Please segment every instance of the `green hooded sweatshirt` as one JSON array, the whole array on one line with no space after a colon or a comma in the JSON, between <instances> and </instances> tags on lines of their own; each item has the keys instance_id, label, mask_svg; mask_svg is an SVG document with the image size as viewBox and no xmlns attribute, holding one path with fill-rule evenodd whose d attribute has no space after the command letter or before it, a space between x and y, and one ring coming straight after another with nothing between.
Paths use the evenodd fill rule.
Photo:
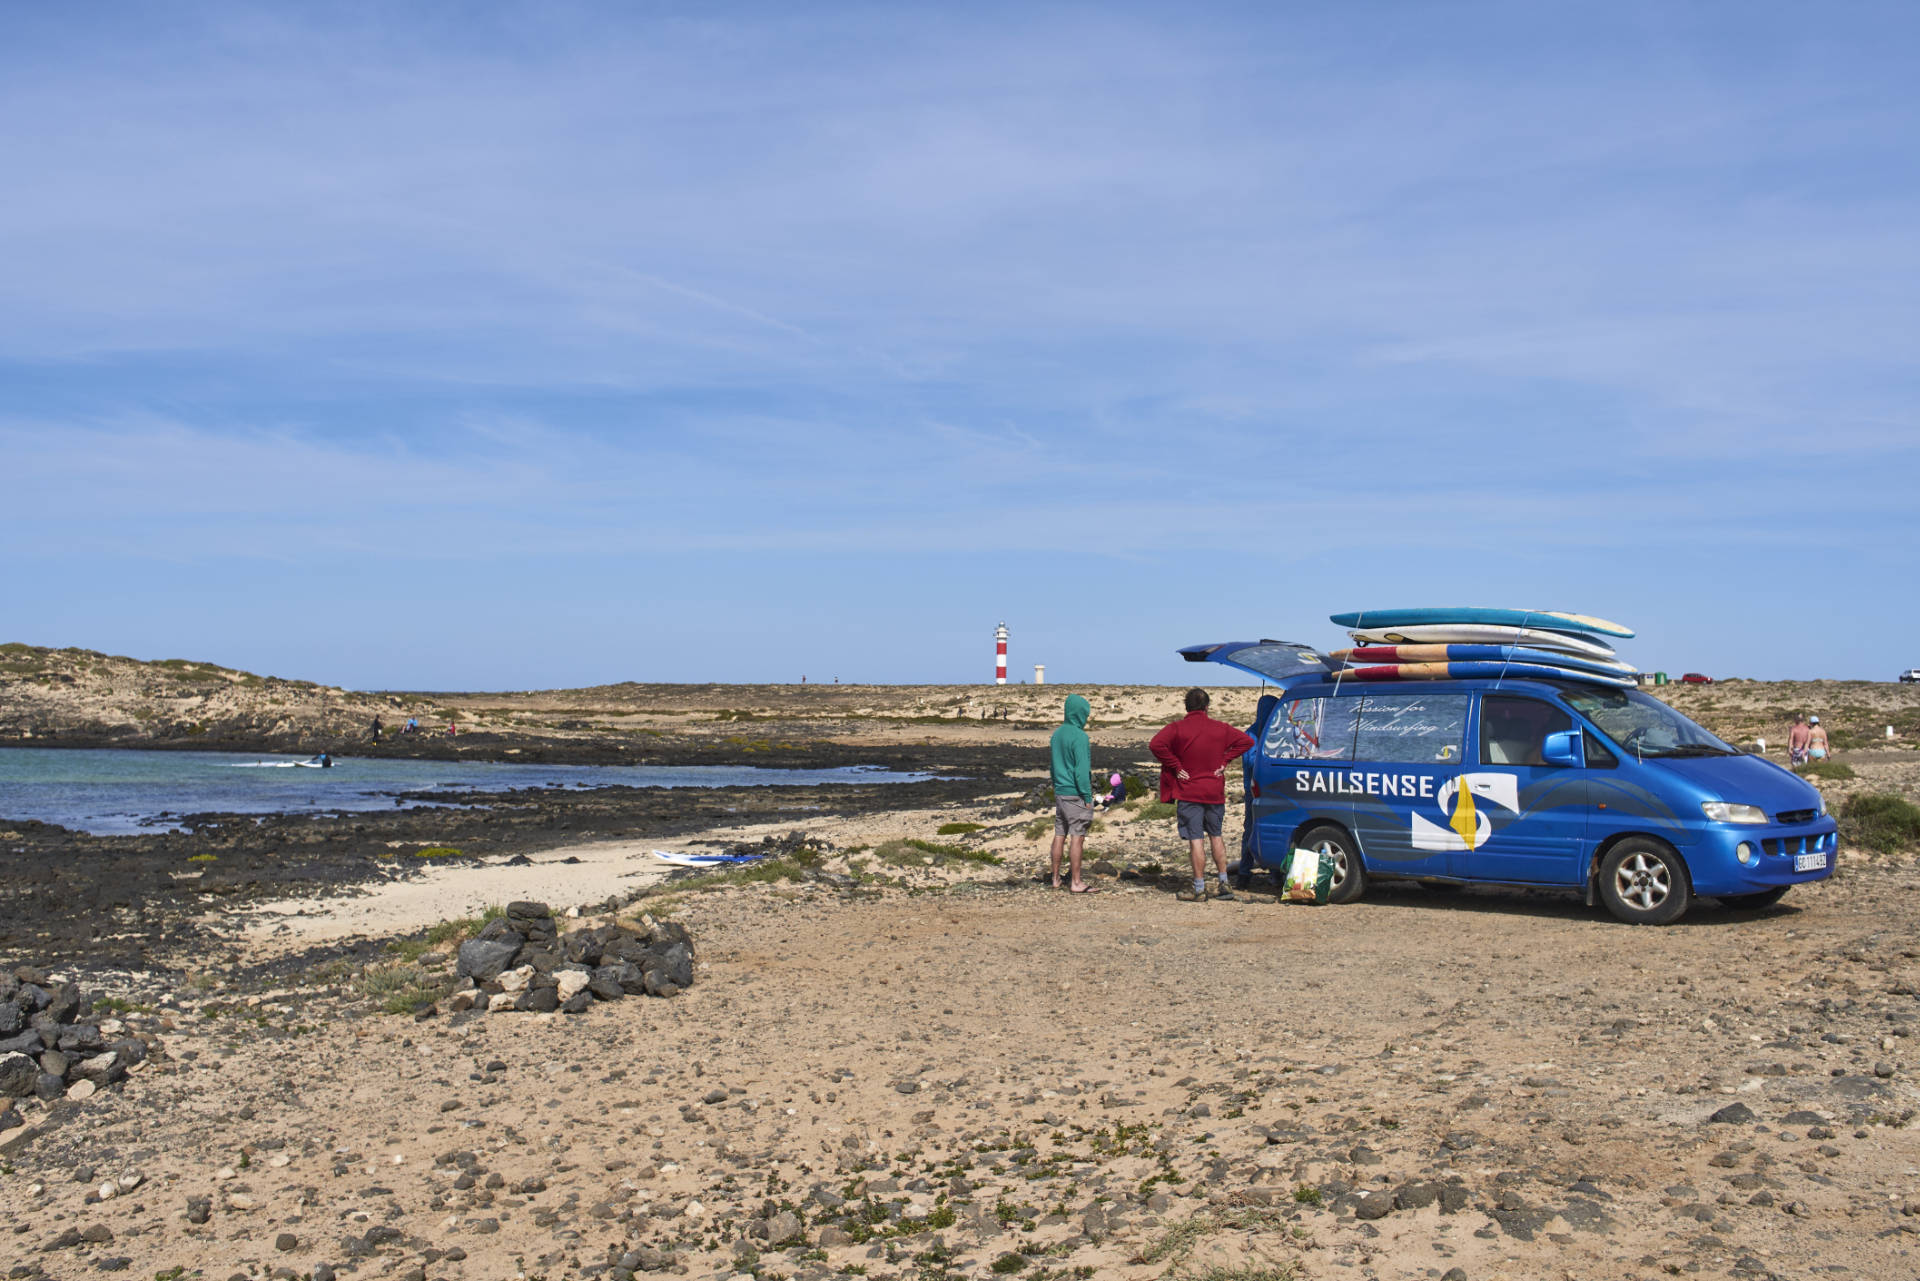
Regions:
<instances>
[{"instance_id":1,"label":"green hooded sweatshirt","mask_svg":"<svg viewBox=\"0 0 1920 1281\"><path fill-rule=\"evenodd\" d=\"M1052 782L1056 797L1076 796L1090 804L1093 800L1090 743L1085 727L1090 715L1090 705L1084 697L1076 694L1066 697L1063 723L1054 731L1050 741Z\"/></svg>"}]
</instances>

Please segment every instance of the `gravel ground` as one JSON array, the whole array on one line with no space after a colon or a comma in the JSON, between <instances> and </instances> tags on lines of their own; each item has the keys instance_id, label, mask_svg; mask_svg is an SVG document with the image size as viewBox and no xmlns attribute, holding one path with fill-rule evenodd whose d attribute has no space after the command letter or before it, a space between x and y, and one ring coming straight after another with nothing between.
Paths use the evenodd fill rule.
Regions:
<instances>
[{"instance_id":1,"label":"gravel ground","mask_svg":"<svg viewBox=\"0 0 1920 1281\"><path fill-rule=\"evenodd\" d=\"M320 1268L456 1277L607 1275L664 1266L708 1276L991 1276L1202 1276L1516 1277L1910 1276L1920 1200L1910 1049L1920 957L1910 863L1849 859L1840 876L1760 915L1705 908L1674 929L1630 929L1568 899L1524 894L1383 892L1346 908L1283 907L1262 895L1195 906L1153 885L1112 879L1079 900L1035 886L1031 852L1006 867L884 890L763 884L679 897L701 953L699 981L681 997L600 1005L584 1016L382 1017L327 987L173 993L157 1012L168 1052L118 1091L57 1108L8 1153L0 1200L7 1254L28 1271L321 1275ZM98 1201L102 1180L132 1174L138 1187Z\"/></svg>"}]
</instances>

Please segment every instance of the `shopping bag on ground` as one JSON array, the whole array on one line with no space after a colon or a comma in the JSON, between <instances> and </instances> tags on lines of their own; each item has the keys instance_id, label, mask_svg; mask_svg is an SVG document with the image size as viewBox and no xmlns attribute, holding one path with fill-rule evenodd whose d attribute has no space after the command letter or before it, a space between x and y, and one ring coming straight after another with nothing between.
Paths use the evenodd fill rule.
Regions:
<instances>
[{"instance_id":1,"label":"shopping bag on ground","mask_svg":"<svg viewBox=\"0 0 1920 1281\"><path fill-rule=\"evenodd\" d=\"M1334 870L1333 861L1314 850L1294 849L1290 859L1281 896L1283 901L1322 905L1327 903Z\"/></svg>"}]
</instances>

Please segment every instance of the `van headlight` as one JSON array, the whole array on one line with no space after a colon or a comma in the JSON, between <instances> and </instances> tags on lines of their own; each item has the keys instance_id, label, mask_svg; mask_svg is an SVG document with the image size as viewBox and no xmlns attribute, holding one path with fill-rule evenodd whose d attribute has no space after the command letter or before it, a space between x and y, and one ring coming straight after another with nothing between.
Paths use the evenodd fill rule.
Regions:
<instances>
[{"instance_id":1,"label":"van headlight","mask_svg":"<svg viewBox=\"0 0 1920 1281\"><path fill-rule=\"evenodd\" d=\"M1760 825L1767 823L1766 813L1758 806L1720 801L1705 801L1700 804L1705 816L1713 821L1739 824Z\"/></svg>"}]
</instances>

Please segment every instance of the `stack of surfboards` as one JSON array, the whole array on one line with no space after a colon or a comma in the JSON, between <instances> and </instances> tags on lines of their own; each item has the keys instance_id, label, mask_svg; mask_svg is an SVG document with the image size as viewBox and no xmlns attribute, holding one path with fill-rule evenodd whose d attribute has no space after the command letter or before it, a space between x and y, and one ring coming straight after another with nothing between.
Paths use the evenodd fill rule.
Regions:
<instances>
[{"instance_id":1,"label":"stack of surfboards","mask_svg":"<svg viewBox=\"0 0 1920 1281\"><path fill-rule=\"evenodd\" d=\"M1634 637L1633 630L1604 619L1566 612L1474 607L1440 607L1362 611L1332 615L1331 621L1346 629L1357 645L1332 651L1330 657L1347 665L1340 678L1367 681L1515 678L1567 679L1621 686L1635 685L1635 668L1617 659L1609 639Z\"/></svg>"}]
</instances>

